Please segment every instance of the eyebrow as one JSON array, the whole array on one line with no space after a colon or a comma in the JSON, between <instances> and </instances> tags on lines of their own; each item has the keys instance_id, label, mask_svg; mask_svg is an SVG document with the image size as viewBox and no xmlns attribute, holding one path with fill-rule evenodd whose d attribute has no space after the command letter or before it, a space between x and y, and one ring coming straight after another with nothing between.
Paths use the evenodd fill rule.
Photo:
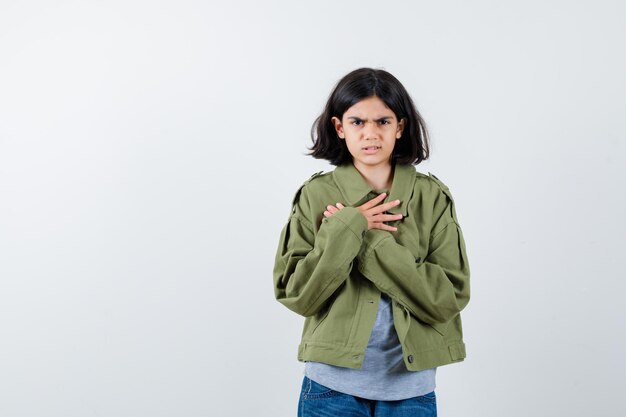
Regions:
<instances>
[{"instance_id":1,"label":"eyebrow","mask_svg":"<svg viewBox=\"0 0 626 417\"><path fill-rule=\"evenodd\" d=\"M384 116L374 120L379 121L387 119L391 119L394 117L392 116ZM355 116L351 116L347 117L349 119L362 120L360 121L364 120L360 118Z\"/></svg>"}]
</instances>

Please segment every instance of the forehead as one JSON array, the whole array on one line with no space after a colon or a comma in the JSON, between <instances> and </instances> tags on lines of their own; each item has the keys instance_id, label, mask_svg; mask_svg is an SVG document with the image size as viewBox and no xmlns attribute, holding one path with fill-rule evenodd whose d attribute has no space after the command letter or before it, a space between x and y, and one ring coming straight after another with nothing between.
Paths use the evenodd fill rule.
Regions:
<instances>
[{"instance_id":1,"label":"forehead","mask_svg":"<svg viewBox=\"0 0 626 417\"><path fill-rule=\"evenodd\" d=\"M393 111L379 98L374 96L363 99L356 103L346 110L345 117L353 116L362 118L373 117L377 118L386 117L394 118L395 116Z\"/></svg>"}]
</instances>

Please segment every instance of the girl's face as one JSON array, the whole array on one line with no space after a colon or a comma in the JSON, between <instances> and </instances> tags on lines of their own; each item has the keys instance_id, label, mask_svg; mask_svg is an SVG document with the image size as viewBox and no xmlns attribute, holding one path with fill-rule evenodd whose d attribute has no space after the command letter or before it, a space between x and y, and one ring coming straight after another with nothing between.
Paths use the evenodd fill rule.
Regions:
<instances>
[{"instance_id":1,"label":"girl's face","mask_svg":"<svg viewBox=\"0 0 626 417\"><path fill-rule=\"evenodd\" d=\"M372 96L358 102L346 110L341 120L335 116L331 120L335 127L337 134L341 139L346 141L347 148L353 157L353 163L357 168L367 166L371 168L389 165L395 142L401 137L405 124L405 118L398 122L394 113L379 97Z\"/></svg>"}]
</instances>

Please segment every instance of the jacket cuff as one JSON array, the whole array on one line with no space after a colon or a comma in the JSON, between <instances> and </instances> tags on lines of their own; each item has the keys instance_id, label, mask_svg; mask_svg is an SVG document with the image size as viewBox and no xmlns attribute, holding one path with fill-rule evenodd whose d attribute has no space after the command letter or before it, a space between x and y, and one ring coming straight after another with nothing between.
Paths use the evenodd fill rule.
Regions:
<instances>
[{"instance_id":1,"label":"jacket cuff","mask_svg":"<svg viewBox=\"0 0 626 417\"><path fill-rule=\"evenodd\" d=\"M362 243L361 249L357 256L358 259L361 264L365 263L366 260L379 244L384 240L388 238L393 238L390 232L385 230L379 229L370 229L365 235L364 239Z\"/></svg>"},{"instance_id":2,"label":"jacket cuff","mask_svg":"<svg viewBox=\"0 0 626 417\"><path fill-rule=\"evenodd\" d=\"M357 237L360 241L364 238L368 229L368 222L366 217L362 214L358 208L354 207L346 206L334 214L329 218L324 217L323 221L327 221L330 219L337 219L346 225Z\"/></svg>"}]
</instances>

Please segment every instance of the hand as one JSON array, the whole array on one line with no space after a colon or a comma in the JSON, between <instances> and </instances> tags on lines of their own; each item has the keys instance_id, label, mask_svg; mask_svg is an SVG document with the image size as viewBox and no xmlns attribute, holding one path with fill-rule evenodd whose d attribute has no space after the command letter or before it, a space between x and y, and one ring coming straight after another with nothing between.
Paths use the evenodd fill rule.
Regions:
<instances>
[{"instance_id":1,"label":"hand","mask_svg":"<svg viewBox=\"0 0 626 417\"><path fill-rule=\"evenodd\" d=\"M381 214L385 211L401 203L397 200L380 205L376 205L386 197L386 193L382 193L358 207L357 207L366 218L368 221L368 230L375 228L390 231L397 231L397 227L390 226L383 223L383 222L397 220L402 218L403 214L392 215L394 214ZM328 217L345 207L341 203L337 203L336 206L328 205L326 211L324 211L324 216Z\"/></svg>"}]
</instances>

